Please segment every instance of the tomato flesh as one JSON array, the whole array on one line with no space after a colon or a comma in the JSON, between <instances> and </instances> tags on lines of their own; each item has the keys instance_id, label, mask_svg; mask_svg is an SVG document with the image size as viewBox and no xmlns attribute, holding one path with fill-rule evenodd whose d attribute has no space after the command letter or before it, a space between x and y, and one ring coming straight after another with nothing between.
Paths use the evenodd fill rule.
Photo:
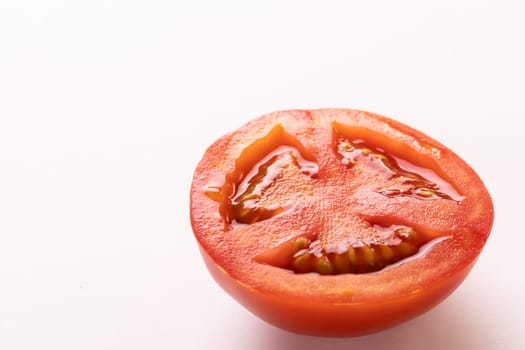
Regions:
<instances>
[{"instance_id":1,"label":"tomato flesh","mask_svg":"<svg viewBox=\"0 0 525 350\"><path fill-rule=\"evenodd\" d=\"M394 120L363 111L335 109L277 112L257 118L215 142L207 151L196 169L191 190L191 223L207 267L223 288L256 315L274 325L298 333L327 336L348 336L361 335L389 327L416 316L436 305L455 289L467 275L488 238L493 220L493 207L489 194L477 174L458 156L435 140Z\"/></svg>"}]
</instances>

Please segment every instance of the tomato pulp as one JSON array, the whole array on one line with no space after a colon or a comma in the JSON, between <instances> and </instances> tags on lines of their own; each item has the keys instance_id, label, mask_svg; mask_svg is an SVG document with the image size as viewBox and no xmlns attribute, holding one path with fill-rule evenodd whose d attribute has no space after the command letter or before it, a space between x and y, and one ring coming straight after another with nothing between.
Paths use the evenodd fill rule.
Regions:
<instances>
[{"instance_id":1,"label":"tomato pulp","mask_svg":"<svg viewBox=\"0 0 525 350\"><path fill-rule=\"evenodd\" d=\"M384 329L421 314L436 305L452 292L466 277L487 240L493 221L493 205L487 190L474 170L454 153L429 136L391 119L364 111L336 109L278 111L255 119L221 138L209 147L195 171L191 189L190 212L192 227L206 265L218 284L254 314L274 325L293 332L324 336L357 336Z\"/></svg>"}]
</instances>

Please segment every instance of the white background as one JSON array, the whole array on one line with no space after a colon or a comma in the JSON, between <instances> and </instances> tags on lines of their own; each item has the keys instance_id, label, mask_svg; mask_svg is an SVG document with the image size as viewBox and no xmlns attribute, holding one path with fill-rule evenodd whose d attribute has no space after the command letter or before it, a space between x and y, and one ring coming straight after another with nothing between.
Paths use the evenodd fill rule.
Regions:
<instances>
[{"instance_id":1,"label":"white background","mask_svg":"<svg viewBox=\"0 0 525 350\"><path fill-rule=\"evenodd\" d=\"M525 1L258 1L36 1L0 0L0 350L29 349L332 349L525 349L524 207L525 87ZM265 324L239 306L215 284L201 261L189 222L188 201L192 172L210 142L256 116L284 108L346 107L363 109L389 116L422 130L454 150L477 170L493 196L497 216L492 234L475 268L461 287L440 306L413 321L374 335L351 339L324 339L291 334Z\"/></svg>"}]
</instances>

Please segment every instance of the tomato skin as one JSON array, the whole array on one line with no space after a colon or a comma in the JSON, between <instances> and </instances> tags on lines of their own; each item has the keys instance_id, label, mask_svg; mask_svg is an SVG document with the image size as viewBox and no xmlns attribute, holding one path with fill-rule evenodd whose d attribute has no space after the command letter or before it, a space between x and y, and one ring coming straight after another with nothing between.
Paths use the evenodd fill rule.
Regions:
<instances>
[{"instance_id":1,"label":"tomato skin","mask_svg":"<svg viewBox=\"0 0 525 350\"><path fill-rule=\"evenodd\" d=\"M457 288L467 276L473 266L474 262L457 271L446 279L410 295L390 300L384 300L372 303L319 303L314 300L306 302L264 293L253 289L230 276L225 270L220 268L201 247L200 250L206 266L217 283L236 300L258 317L271 324L291 332L302 334L326 337L351 337L364 335L389 328L411 319L429 310L437 305Z\"/></svg>"},{"instance_id":2,"label":"tomato skin","mask_svg":"<svg viewBox=\"0 0 525 350\"><path fill-rule=\"evenodd\" d=\"M292 332L322 336L358 336L385 329L417 316L435 306L455 290L470 272L489 235L493 219L493 206L489 195L476 173L454 153L433 139L405 125L371 113L351 110L315 110L311 111L282 111L258 118L220 139L210 147L197 167L192 184L190 210L192 227L207 267L220 286L249 310L265 321ZM324 276L313 274L295 274L290 271L257 260L258 256L270 256L273 261L283 260L279 250L271 250L294 235L311 235L330 226L315 219L328 214L342 220L349 204L363 218L381 223L399 219L401 223L423 228L438 238L421 257L382 271L360 275L350 273L336 276ZM454 183L465 199L457 202L452 200L422 201L404 197L391 198L387 204L381 195L366 190L370 179L358 180L351 193L356 194L357 202L341 199L336 192L328 193L323 189L316 194L316 187L339 188L347 185L341 173L349 172L327 158L333 157L332 136L321 129L335 126L339 129L357 130L363 137L375 139L380 149L390 147L397 156L405 155L421 166L433 168L437 174ZM314 179L304 179L298 185L297 203L284 213L255 223L232 228L229 220L233 214L225 208L235 192L238 182L227 183L230 178L239 181L246 175L246 171L271 149L263 137L277 133L289 145L295 145L309 161L315 158L319 163L319 175ZM221 188L221 194L206 195L206 188ZM313 191L314 201L304 200L303 191ZM283 124L283 131L276 130L274 124ZM231 169L243 168L240 174ZM245 152L250 146L253 152Z\"/></svg>"}]
</instances>

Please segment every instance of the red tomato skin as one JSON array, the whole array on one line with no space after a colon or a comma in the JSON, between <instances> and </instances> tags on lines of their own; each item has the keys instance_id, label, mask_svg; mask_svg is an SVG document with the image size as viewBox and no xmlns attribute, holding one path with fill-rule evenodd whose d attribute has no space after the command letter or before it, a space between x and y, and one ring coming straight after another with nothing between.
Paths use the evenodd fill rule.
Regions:
<instances>
[{"instance_id":1,"label":"red tomato skin","mask_svg":"<svg viewBox=\"0 0 525 350\"><path fill-rule=\"evenodd\" d=\"M473 262L442 281L411 295L373 303L338 303L326 304L313 301L305 302L290 298L285 298L260 292L235 279L217 265L201 246L200 251L207 267L216 282L232 297L256 316L270 324L290 332L307 335L325 337L350 337L361 336L384 330L402 323L426 312L440 303L456 289L468 275L475 262Z\"/></svg>"}]
</instances>

